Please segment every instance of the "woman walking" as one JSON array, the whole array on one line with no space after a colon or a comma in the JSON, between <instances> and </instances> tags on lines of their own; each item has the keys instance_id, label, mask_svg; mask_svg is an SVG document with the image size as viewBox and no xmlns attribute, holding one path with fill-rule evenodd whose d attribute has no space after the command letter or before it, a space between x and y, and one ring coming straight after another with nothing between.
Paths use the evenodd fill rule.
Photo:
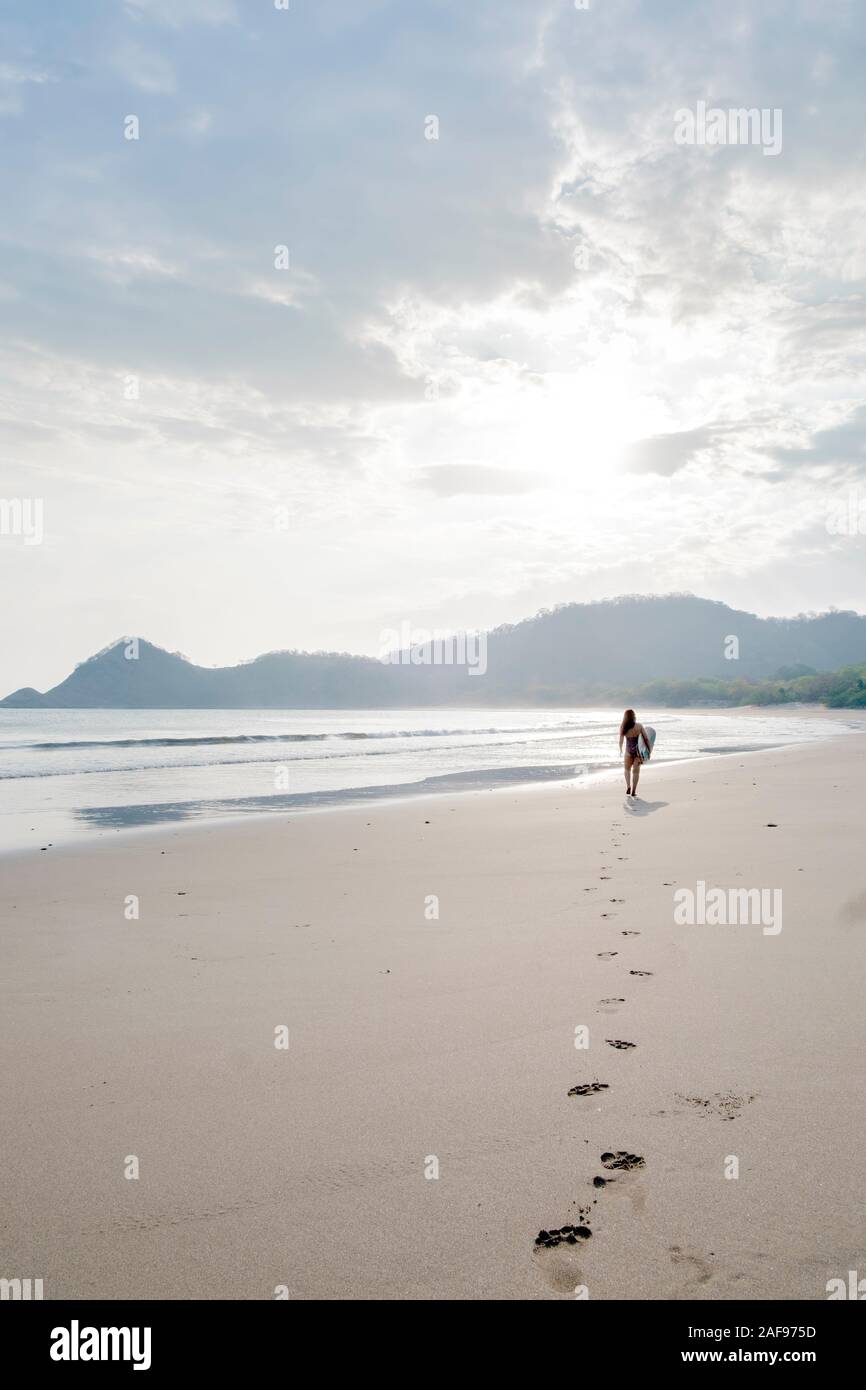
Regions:
<instances>
[{"instance_id":1,"label":"woman walking","mask_svg":"<svg viewBox=\"0 0 866 1390\"><path fill-rule=\"evenodd\" d=\"M643 736L648 746L650 741L642 724L636 721L634 709L625 709L619 733L619 749L622 754L624 740L626 744L624 765L627 795L636 796L638 783L642 761L639 750L639 739Z\"/></svg>"}]
</instances>

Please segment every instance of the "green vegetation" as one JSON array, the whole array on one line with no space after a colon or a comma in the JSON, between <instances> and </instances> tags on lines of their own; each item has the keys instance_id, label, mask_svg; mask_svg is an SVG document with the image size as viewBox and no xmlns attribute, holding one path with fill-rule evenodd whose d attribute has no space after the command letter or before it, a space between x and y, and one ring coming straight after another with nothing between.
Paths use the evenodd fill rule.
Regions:
<instances>
[{"instance_id":1,"label":"green vegetation","mask_svg":"<svg viewBox=\"0 0 866 1390\"><path fill-rule=\"evenodd\" d=\"M819 672L787 678L783 675L764 681L741 679L727 681L711 678L672 680L659 679L648 682L626 696L631 701L674 707L702 705L723 706L758 705L774 705L790 703L821 703L830 708L866 708L866 665L855 665L831 672ZM620 702L625 696L621 690L616 693Z\"/></svg>"}]
</instances>

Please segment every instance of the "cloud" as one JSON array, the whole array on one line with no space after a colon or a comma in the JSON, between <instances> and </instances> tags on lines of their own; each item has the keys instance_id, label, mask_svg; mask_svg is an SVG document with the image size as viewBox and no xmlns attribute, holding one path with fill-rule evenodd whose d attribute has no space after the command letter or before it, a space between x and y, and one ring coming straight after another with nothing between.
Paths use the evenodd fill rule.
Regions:
<instances>
[{"instance_id":1,"label":"cloud","mask_svg":"<svg viewBox=\"0 0 866 1390\"><path fill-rule=\"evenodd\" d=\"M178 29L191 24L201 24L217 26L237 22L239 17L237 7L233 0L124 0L124 7L128 15L134 20L144 20Z\"/></svg>"},{"instance_id":2,"label":"cloud","mask_svg":"<svg viewBox=\"0 0 866 1390\"><path fill-rule=\"evenodd\" d=\"M25 109L21 89L30 85L38 86L58 80L52 74L40 67L27 63L0 62L0 115L18 115Z\"/></svg>"},{"instance_id":3,"label":"cloud","mask_svg":"<svg viewBox=\"0 0 866 1390\"><path fill-rule=\"evenodd\" d=\"M654 473L668 478L685 467L713 444L714 432L709 426L696 429L664 434L636 441L630 448L627 463L627 470L636 473Z\"/></svg>"},{"instance_id":4,"label":"cloud","mask_svg":"<svg viewBox=\"0 0 866 1390\"><path fill-rule=\"evenodd\" d=\"M443 464L424 468L417 482L442 498L460 495L487 496L517 495L536 490L544 486L544 482L531 473L486 465L468 464Z\"/></svg>"},{"instance_id":5,"label":"cloud","mask_svg":"<svg viewBox=\"0 0 866 1390\"><path fill-rule=\"evenodd\" d=\"M173 93L177 86L176 75L171 61L155 49L146 49L139 43L128 41L121 44L114 52L113 65L120 75L134 87L147 94L160 95Z\"/></svg>"},{"instance_id":6,"label":"cloud","mask_svg":"<svg viewBox=\"0 0 866 1390\"><path fill-rule=\"evenodd\" d=\"M252 277L244 282L243 291L252 297L268 303L288 307L297 307L319 290L319 284L315 275L294 265L290 271L273 271L269 278L259 277Z\"/></svg>"},{"instance_id":7,"label":"cloud","mask_svg":"<svg viewBox=\"0 0 866 1390\"><path fill-rule=\"evenodd\" d=\"M198 110L184 120L184 129L192 136L204 136L210 131L213 124L213 112L205 110Z\"/></svg>"},{"instance_id":8,"label":"cloud","mask_svg":"<svg viewBox=\"0 0 866 1390\"><path fill-rule=\"evenodd\" d=\"M805 467L829 467L852 471L866 476L866 405L862 405L841 423L815 432L807 445L799 447L781 447L768 450L769 455L781 465L786 473Z\"/></svg>"},{"instance_id":9,"label":"cloud","mask_svg":"<svg viewBox=\"0 0 866 1390\"><path fill-rule=\"evenodd\" d=\"M93 247L88 249L87 253L105 272L108 278L122 284L126 284L139 277L176 277L180 270L177 265L165 260L156 252L146 248L136 247Z\"/></svg>"},{"instance_id":10,"label":"cloud","mask_svg":"<svg viewBox=\"0 0 866 1390\"><path fill-rule=\"evenodd\" d=\"M0 83L5 83L11 85L20 85L32 83L41 84L53 80L50 74L38 68L13 64L5 62L0 62Z\"/></svg>"}]
</instances>

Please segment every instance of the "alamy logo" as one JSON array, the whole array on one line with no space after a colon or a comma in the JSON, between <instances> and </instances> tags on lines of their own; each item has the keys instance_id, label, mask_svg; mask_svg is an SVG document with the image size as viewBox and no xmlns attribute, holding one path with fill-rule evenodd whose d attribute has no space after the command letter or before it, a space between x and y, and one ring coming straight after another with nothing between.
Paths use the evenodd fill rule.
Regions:
<instances>
[{"instance_id":1,"label":"alamy logo","mask_svg":"<svg viewBox=\"0 0 866 1390\"><path fill-rule=\"evenodd\" d=\"M151 1365L151 1327L80 1327L78 1320L74 1319L69 1327L56 1326L51 1333L50 1358L57 1361L132 1361L134 1370L148 1370Z\"/></svg>"},{"instance_id":2,"label":"alamy logo","mask_svg":"<svg viewBox=\"0 0 866 1390\"><path fill-rule=\"evenodd\" d=\"M0 1301L14 1301L43 1300L43 1279L19 1278L9 1279L0 1277Z\"/></svg>"},{"instance_id":3,"label":"alamy logo","mask_svg":"<svg viewBox=\"0 0 866 1390\"><path fill-rule=\"evenodd\" d=\"M828 1301L843 1300L866 1301L866 1279L859 1279L857 1270L849 1270L847 1285L845 1280L841 1278L834 1278L827 1281L826 1286Z\"/></svg>"},{"instance_id":4,"label":"alamy logo","mask_svg":"<svg viewBox=\"0 0 866 1390\"><path fill-rule=\"evenodd\" d=\"M826 529L829 534L853 537L866 535L866 497L855 488L850 490L846 496L837 495L831 500L826 519Z\"/></svg>"},{"instance_id":5,"label":"alamy logo","mask_svg":"<svg viewBox=\"0 0 866 1390\"><path fill-rule=\"evenodd\" d=\"M44 534L43 522L44 514L43 498L0 498L0 536L22 537L24 546L38 545L42 543Z\"/></svg>"},{"instance_id":6,"label":"alamy logo","mask_svg":"<svg viewBox=\"0 0 866 1390\"><path fill-rule=\"evenodd\" d=\"M719 108L708 108L705 101L699 100L694 111L688 108L680 108L675 113L674 142L680 145L761 145L764 156L777 156L782 150L782 109L733 108L726 111Z\"/></svg>"},{"instance_id":7,"label":"alamy logo","mask_svg":"<svg viewBox=\"0 0 866 1390\"><path fill-rule=\"evenodd\" d=\"M399 629L383 630L379 636L379 659L383 664L406 665L465 666L469 675L485 675L487 668L487 634L470 632L449 633L438 629L432 630L414 628L404 620Z\"/></svg>"},{"instance_id":8,"label":"alamy logo","mask_svg":"<svg viewBox=\"0 0 866 1390\"><path fill-rule=\"evenodd\" d=\"M763 888L712 888L708 890L705 881L699 880L694 891L689 888L679 888L674 893L674 922L679 925L762 925L764 935L778 935L782 929L782 890Z\"/></svg>"}]
</instances>

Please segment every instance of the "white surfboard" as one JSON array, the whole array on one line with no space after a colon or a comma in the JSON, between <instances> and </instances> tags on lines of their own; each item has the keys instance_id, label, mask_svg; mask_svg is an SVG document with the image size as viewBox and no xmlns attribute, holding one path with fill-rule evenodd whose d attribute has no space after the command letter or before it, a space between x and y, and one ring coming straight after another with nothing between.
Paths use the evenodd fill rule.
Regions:
<instances>
[{"instance_id":1,"label":"white surfboard","mask_svg":"<svg viewBox=\"0 0 866 1390\"><path fill-rule=\"evenodd\" d=\"M649 726L643 726L643 731L638 740L638 752L642 763L648 762L651 758L656 738L656 733L655 729Z\"/></svg>"}]
</instances>

